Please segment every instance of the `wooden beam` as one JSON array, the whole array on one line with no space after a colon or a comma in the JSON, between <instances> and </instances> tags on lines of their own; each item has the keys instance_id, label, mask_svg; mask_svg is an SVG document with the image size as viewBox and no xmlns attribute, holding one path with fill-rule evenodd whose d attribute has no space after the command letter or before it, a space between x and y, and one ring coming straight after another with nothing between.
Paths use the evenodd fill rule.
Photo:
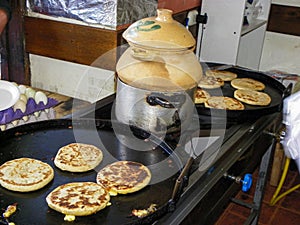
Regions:
<instances>
[{"instance_id":1,"label":"wooden beam","mask_svg":"<svg viewBox=\"0 0 300 225\"><path fill-rule=\"evenodd\" d=\"M282 5L272 4L271 7L270 15L267 30L269 31L286 34L300 36L300 7L286 6Z\"/></svg>"},{"instance_id":2,"label":"wooden beam","mask_svg":"<svg viewBox=\"0 0 300 225\"><path fill-rule=\"evenodd\" d=\"M26 52L49 57L87 65L91 65L99 57L120 45L122 43L121 30L116 31L80 25L45 19L30 17L26 16L24 21L25 33L25 48ZM102 65L107 69L114 69L117 58L117 54L113 53L108 55L110 56L102 61Z\"/></svg>"},{"instance_id":3,"label":"wooden beam","mask_svg":"<svg viewBox=\"0 0 300 225\"><path fill-rule=\"evenodd\" d=\"M191 0L187 1L177 0L158 0L158 8L162 8L171 9L175 15L175 13L177 13L185 11L187 12L189 10L195 8L200 7L202 1L200 0Z\"/></svg>"}]
</instances>

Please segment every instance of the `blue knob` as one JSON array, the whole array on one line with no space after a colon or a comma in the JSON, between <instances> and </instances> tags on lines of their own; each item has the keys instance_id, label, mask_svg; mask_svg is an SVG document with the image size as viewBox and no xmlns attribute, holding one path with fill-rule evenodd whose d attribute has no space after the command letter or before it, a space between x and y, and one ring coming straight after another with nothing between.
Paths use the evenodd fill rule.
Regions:
<instances>
[{"instance_id":1,"label":"blue knob","mask_svg":"<svg viewBox=\"0 0 300 225\"><path fill-rule=\"evenodd\" d=\"M250 189L252 185L252 174L245 174L244 178L245 179L241 180L242 186L242 191L244 192L248 192Z\"/></svg>"}]
</instances>

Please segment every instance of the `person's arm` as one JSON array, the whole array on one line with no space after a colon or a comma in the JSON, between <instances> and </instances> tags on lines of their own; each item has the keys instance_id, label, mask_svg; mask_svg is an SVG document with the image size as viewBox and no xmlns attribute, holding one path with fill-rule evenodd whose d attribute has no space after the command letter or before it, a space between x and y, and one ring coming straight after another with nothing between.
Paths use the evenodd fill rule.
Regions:
<instances>
[{"instance_id":1,"label":"person's arm","mask_svg":"<svg viewBox=\"0 0 300 225\"><path fill-rule=\"evenodd\" d=\"M11 16L11 10L9 4L7 0L0 0L0 34L1 34L9 20Z\"/></svg>"}]
</instances>

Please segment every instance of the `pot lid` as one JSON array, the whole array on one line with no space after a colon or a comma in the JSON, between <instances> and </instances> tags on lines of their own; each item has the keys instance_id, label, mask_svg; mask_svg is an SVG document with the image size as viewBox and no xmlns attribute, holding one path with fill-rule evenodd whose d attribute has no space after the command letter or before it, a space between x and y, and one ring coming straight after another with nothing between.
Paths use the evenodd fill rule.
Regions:
<instances>
[{"instance_id":1,"label":"pot lid","mask_svg":"<svg viewBox=\"0 0 300 225\"><path fill-rule=\"evenodd\" d=\"M193 49L196 43L194 38L192 34L180 23L174 20L172 16L173 11L166 9L157 9L157 17L151 17L142 19L136 22L129 26L125 32L123 33L123 37L128 41L130 45L143 48L152 48L160 50L184 50Z\"/></svg>"}]
</instances>

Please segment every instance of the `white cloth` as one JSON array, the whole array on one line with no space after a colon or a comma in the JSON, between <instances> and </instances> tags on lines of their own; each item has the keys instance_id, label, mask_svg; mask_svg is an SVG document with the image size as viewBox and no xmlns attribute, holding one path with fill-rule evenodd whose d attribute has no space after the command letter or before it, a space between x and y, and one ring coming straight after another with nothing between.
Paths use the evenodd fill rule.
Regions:
<instances>
[{"instance_id":1,"label":"white cloth","mask_svg":"<svg viewBox=\"0 0 300 225\"><path fill-rule=\"evenodd\" d=\"M284 138L282 142L286 156L292 159L294 159L298 167L298 168L300 172L300 92L296 92L284 100L283 111L283 122L286 126L286 133Z\"/></svg>"}]
</instances>

